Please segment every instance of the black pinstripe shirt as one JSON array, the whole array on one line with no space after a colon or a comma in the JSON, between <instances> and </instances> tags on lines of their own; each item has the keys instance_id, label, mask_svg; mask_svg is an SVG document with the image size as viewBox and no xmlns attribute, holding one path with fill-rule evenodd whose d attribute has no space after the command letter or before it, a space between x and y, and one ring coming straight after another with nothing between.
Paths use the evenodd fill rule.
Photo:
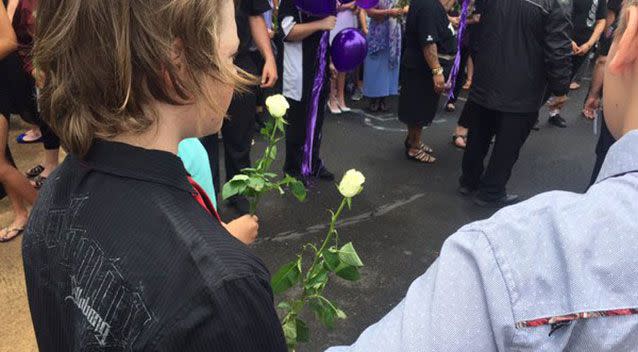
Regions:
<instances>
[{"instance_id":1,"label":"black pinstripe shirt","mask_svg":"<svg viewBox=\"0 0 638 352\"><path fill-rule=\"evenodd\" d=\"M225 231L219 222L194 199L195 192L187 179L187 174L180 160L170 153L146 150L119 143L97 142L84 161L70 156L48 180L33 210L23 244L23 253L30 308L40 351L286 351L285 342L275 310L266 267L248 248Z\"/></svg>"}]
</instances>

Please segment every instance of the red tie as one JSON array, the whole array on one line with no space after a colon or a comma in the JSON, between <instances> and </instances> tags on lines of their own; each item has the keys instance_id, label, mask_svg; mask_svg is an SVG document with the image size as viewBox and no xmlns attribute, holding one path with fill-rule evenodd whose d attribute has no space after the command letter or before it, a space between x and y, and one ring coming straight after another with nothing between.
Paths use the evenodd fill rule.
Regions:
<instances>
[{"instance_id":1,"label":"red tie","mask_svg":"<svg viewBox=\"0 0 638 352\"><path fill-rule=\"evenodd\" d=\"M194 190L192 193L192 195L195 199L208 213L212 215L221 223L223 222L220 217L207 194L198 183L189 176L188 175L188 180Z\"/></svg>"}]
</instances>

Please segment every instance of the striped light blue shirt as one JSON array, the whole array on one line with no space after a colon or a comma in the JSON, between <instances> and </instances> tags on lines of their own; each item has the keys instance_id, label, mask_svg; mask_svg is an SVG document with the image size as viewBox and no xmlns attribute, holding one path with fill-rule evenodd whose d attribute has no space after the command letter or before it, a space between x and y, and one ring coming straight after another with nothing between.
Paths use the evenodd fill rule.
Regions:
<instances>
[{"instance_id":1,"label":"striped light blue shirt","mask_svg":"<svg viewBox=\"0 0 638 352\"><path fill-rule=\"evenodd\" d=\"M638 248L638 130L627 134L610 149L597 182L584 194L557 191L542 194L520 204L503 209L489 219L465 226L444 243L440 256L424 275L414 281L402 302L380 321L366 330L351 347L332 347L329 352L410 351L464 351L638 351Z\"/></svg>"}]
</instances>

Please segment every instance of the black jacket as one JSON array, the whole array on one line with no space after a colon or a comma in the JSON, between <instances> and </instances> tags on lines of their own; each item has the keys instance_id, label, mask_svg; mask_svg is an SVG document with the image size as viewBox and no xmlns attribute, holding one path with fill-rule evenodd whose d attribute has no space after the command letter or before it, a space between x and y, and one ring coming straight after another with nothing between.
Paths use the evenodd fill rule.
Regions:
<instances>
[{"instance_id":1,"label":"black jacket","mask_svg":"<svg viewBox=\"0 0 638 352\"><path fill-rule=\"evenodd\" d=\"M180 159L170 153L146 150L116 143L98 142L84 161L70 156L48 180L33 210L23 242L23 254L29 302L39 348L41 352L107 351L286 351L285 340L274 308L268 270L248 248L225 231L210 209L200 205L198 194L190 184Z\"/></svg>"},{"instance_id":2,"label":"black jacket","mask_svg":"<svg viewBox=\"0 0 638 352\"><path fill-rule=\"evenodd\" d=\"M481 0L481 20L477 29L478 51L474 56L475 70L474 80L469 99L484 107L498 111L522 113L538 111L542 105L545 92L548 88L551 93L558 96L568 93L569 89L571 70L571 11L572 7L571 0Z\"/></svg>"}]
</instances>

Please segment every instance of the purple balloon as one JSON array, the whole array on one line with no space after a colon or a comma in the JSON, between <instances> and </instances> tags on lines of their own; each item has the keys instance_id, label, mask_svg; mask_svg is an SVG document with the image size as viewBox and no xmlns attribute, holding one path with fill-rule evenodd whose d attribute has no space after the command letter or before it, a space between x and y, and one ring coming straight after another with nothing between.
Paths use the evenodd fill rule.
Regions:
<instances>
[{"instance_id":1,"label":"purple balloon","mask_svg":"<svg viewBox=\"0 0 638 352\"><path fill-rule=\"evenodd\" d=\"M365 9L369 9L374 7L378 5L379 1L380 0L356 0L356 5L361 8Z\"/></svg>"},{"instance_id":2,"label":"purple balloon","mask_svg":"<svg viewBox=\"0 0 638 352\"><path fill-rule=\"evenodd\" d=\"M355 69L364 62L368 48L366 38L359 30L352 28L346 28L339 32L334 38L331 48L331 55L333 64L338 72L348 72Z\"/></svg>"},{"instance_id":3,"label":"purple balloon","mask_svg":"<svg viewBox=\"0 0 638 352\"><path fill-rule=\"evenodd\" d=\"M295 4L297 8L309 14L319 17L323 17L337 14L336 13L336 0L295 0Z\"/></svg>"}]
</instances>

